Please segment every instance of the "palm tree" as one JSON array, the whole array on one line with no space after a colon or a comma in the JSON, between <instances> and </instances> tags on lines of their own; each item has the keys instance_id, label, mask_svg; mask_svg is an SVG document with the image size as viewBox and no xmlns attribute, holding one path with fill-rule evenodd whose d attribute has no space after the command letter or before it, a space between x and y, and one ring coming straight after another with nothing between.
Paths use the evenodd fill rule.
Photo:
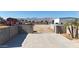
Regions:
<instances>
[{"instance_id":1,"label":"palm tree","mask_svg":"<svg viewBox=\"0 0 79 59\"><path fill-rule=\"evenodd\" d=\"M75 19L75 21L73 23L75 31L72 32L75 32L75 36L73 37L78 38L78 25L79 27L78 19Z\"/></svg>"},{"instance_id":2,"label":"palm tree","mask_svg":"<svg viewBox=\"0 0 79 59\"><path fill-rule=\"evenodd\" d=\"M78 19L75 19L74 21L66 23L65 25L64 23L65 29L67 27L69 31L72 38L77 38L78 40L78 25L79 27Z\"/></svg>"}]
</instances>

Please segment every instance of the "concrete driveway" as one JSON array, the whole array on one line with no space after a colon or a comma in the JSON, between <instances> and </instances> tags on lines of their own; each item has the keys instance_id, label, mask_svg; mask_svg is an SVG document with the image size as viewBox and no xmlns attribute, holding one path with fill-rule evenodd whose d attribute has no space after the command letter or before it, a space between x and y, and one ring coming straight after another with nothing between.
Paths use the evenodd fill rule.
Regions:
<instances>
[{"instance_id":1,"label":"concrete driveway","mask_svg":"<svg viewBox=\"0 0 79 59\"><path fill-rule=\"evenodd\" d=\"M38 34L28 34L26 38L22 44L22 47L25 48L70 48L79 47L79 44L74 43L70 40L64 37L59 34L51 33L42 33Z\"/></svg>"}]
</instances>

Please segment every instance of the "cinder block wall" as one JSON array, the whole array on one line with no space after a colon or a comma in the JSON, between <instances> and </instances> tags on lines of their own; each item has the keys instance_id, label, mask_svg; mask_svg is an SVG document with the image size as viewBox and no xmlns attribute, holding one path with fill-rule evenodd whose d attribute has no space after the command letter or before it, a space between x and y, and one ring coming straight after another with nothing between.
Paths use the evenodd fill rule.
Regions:
<instances>
[{"instance_id":1,"label":"cinder block wall","mask_svg":"<svg viewBox=\"0 0 79 59\"><path fill-rule=\"evenodd\" d=\"M18 33L18 27L16 26L10 26L12 27L8 27L6 28L0 29L0 44L2 44L6 42L12 38L13 37L17 35Z\"/></svg>"}]
</instances>

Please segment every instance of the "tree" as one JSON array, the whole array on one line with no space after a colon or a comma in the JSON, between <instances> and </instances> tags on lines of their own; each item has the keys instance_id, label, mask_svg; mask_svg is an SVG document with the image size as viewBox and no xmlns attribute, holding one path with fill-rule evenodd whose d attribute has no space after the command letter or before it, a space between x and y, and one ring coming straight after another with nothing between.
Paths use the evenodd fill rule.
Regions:
<instances>
[{"instance_id":1,"label":"tree","mask_svg":"<svg viewBox=\"0 0 79 59\"><path fill-rule=\"evenodd\" d=\"M78 19L74 19L76 20L69 22L65 24L64 23L65 29L67 27L69 31L72 38L77 38L78 40L78 28L79 24Z\"/></svg>"},{"instance_id":2,"label":"tree","mask_svg":"<svg viewBox=\"0 0 79 59\"><path fill-rule=\"evenodd\" d=\"M5 20L1 17L0 16L0 21L3 20Z\"/></svg>"},{"instance_id":3,"label":"tree","mask_svg":"<svg viewBox=\"0 0 79 59\"><path fill-rule=\"evenodd\" d=\"M52 20L52 24L54 24L54 20Z\"/></svg>"},{"instance_id":4,"label":"tree","mask_svg":"<svg viewBox=\"0 0 79 59\"><path fill-rule=\"evenodd\" d=\"M25 20L26 24L28 21L29 20Z\"/></svg>"},{"instance_id":5,"label":"tree","mask_svg":"<svg viewBox=\"0 0 79 59\"><path fill-rule=\"evenodd\" d=\"M0 18L0 22L3 23L4 21L4 20L1 16Z\"/></svg>"},{"instance_id":6,"label":"tree","mask_svg":"<svg viewBox=\"0 0 79 59\"><path fill-rule=\"evenodd\" d=\"M43 23L43 20L41 20L41 23Z\"/></svg>"},{"instance_id":7,"label":"tree","mask_svg":"<svg viewBox=\"0 0 79 59\"><path fill-rule=\"evenodd\" d=\"M48 22L49 21L45 20L46 24L48 24Z\"/></svg>"},{"instance_id":8,"label":"tree","mask_svg":"<svg viewBox=\"0 0 79 59\"><path fill-rule=\"evenodd\" d=\"M78 25L79 27L78 19L74 19L76 20L72 23L73 25L75 30L72 32L75 32L75 36L73 37L78 38Z\"/></svg>"}]
</instances>

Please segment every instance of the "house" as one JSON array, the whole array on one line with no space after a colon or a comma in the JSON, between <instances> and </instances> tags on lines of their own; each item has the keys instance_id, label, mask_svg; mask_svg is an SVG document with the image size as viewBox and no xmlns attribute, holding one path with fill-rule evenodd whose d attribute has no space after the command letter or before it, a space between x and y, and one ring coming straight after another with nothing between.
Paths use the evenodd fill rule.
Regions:
<instances>
[{"instance_id":1,"label":"house","mask_svg":"<svg viewBox=\"0 0 79 59\"><path fill-rule=\"evenodd\" d=\"M75 21L77 18L79 23L79 18L71 17L62 17L64 18L54 19L54 23L56 26L54 27L58 27L60 23L61 24L63 25L61 26L64 26L64 24ZM64 32L66 32L66 33L70 34L68 28L66 27L65 29L63 28ZM56 31L55 32L59 29L57 28L55 28ZM57 26L57 24L58 24L58 25ZM61 31L61 30L60 29L60 31Z\"/></svg>"},{"instance_id":2,"label":"house","mask_svg":"<svg viewBox=\"0 0 79 59\"><path fill-rule=\"evenodd\" d=\"M15 25L19 22L18 21L16 18L7 18L6 22L8 26L9 25L10 26Z\"/></svg>"},{"instance_id":3,"label":"house","mask_svg":"<svg viewBox=\"0 0 79 59\"><path fill-rule=\"evenodd\" d=\"M54 19L54 24L59 23L61 23L59 21L61 20L59 19Z\"/></svg>"},{"instance_id":4,"label":"house","mask_svg":"<svg viewBox=\"0 0 79 59\"><path fill-rule=\"evenodd\" d=\"M79 18L71 17L64 17L62 18L54 19L54 24L57 23L63 23L63 24L74 21L75 19L79 19Z\"/></svg>"}]
</instances>

